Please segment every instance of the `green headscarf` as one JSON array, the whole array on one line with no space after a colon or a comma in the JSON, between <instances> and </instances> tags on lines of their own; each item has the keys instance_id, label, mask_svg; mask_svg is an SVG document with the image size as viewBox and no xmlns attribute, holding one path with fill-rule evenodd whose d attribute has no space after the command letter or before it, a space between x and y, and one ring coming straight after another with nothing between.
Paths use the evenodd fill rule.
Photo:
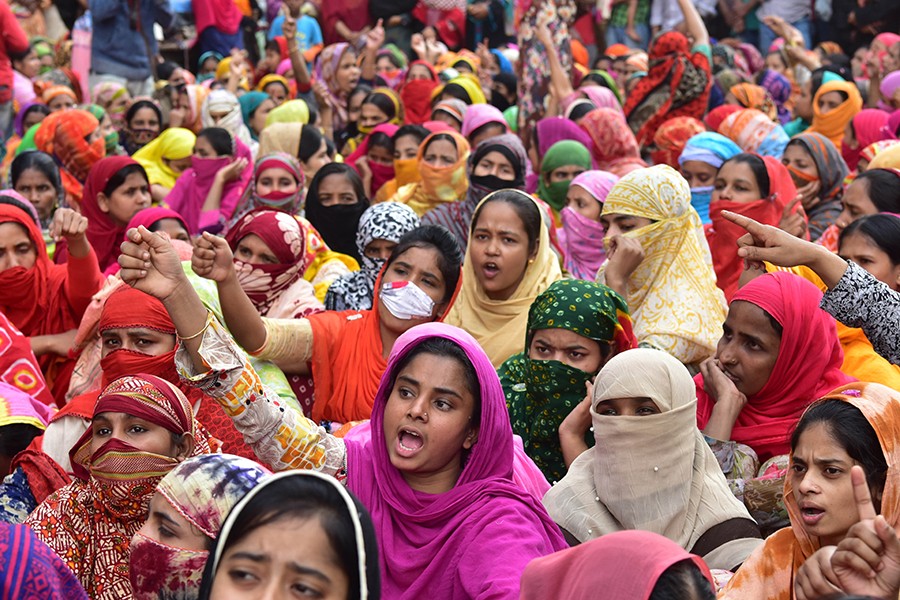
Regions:
<instances>
[{"instance_id":1,"label":"green headscarf","mask_svg":"<svg viewBox=\"0 0 900 600\"><path fill-rule=\"evenodd\" d=\"M25 133L15 152L15 156L17 156L24 152L31 150L37 150L36 144L34 138L37 131L41 124L42 123L37 123L29 128Z\"/></svg>"},{"instance_id":2,"label":"green headscarf","mask_svg":"<svg viewBox=\"0 0 900 600\"><path fill-rule=\"evenodd\" d=\"M526 453L531 457L551 483L558 481L566 474L566 469L559 443L558 430L561 423L586 395L585 383L593 378L597 373L588 373L554 360L535 360L528 357L528 351L535 331L546 329L564 329L603 344L615 343L615 352L637 347L625 301L614 291L603 285L576 279L565 279L552 283L530 306L525 351L508 359L498 370L505 395L514 433L522 437ZM588 432L584 439L590 447L594 443L592 434Z\"/></svg>"},{"instance_id":3,"label":"green headscarf","mask_svg":"<svg viewBox=\"0 0 900 600\"><path fill-rule=\"evenodd\" d=\"M514 105L503 111L503 115L506 121L509 126L512 133L518 133L518 118L519 112L518 105Z\"/></svg>"},{"instance_id":4,"label":"green headscarf","mask_svg":"<svg viewBox=\"0 0 900 600\"><path fill-rule=\"evenodd\" d=\"M620 105L624 104L620 91L615 81L609 73L603 70L591 70L587 76L598 77L605 82L604 86L611 90L619 101Z\"/></svg>"},{"instance_id":5,"label":"green headscarf","mask_svg":"<svg viewBox=\"0 0 900 600\"><path fill-rule=\"evenodd\" d=\"M119 133L114 130L104 136L106 151L106 156L118 155ZM102 107L96 104L89 104L83 108L90 113L102 124L103 119L107 113Z\"/></svg>"},{"instance_id":6,"label":"green headscarf","mask_svg":"<svg viewBox=\"0 0 900 600\"><path fill-rule=\"evenodd\" d=\"M563 166L576 165L588 171L592 166L592 158L589 150L579 142L571 140L563 140L552 145L545 154L541 163L541 173L537 195L546 202L558 213L565 206L570 180L548 183L546 181L552 171Z\"/></svg>"}]
</instances>

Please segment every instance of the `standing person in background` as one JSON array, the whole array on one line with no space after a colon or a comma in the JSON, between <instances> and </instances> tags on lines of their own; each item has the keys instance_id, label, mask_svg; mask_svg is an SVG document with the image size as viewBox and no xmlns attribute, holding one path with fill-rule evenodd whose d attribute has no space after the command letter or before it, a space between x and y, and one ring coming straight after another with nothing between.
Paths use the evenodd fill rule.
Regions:
<instances>
[{"instance_id":1,"label":"standing person in background","mask_svg":"<svg viewBox=\"0 0 900 600\"><path fill-rule=\"evenodd\" d=\"M91 89L100 82L111 81L125 85L132 96L151 96L153 92L153 82L154 68L150 61L158 52L157 43L153 34L153 23L158 23L165 28L171 24L172 17L165 5L157 0L137 0L126 2L119 0L89 0L92 23L91 71L89 80Z\"/></svg>"},{"instance_id":2,"label":"standing person in background","mask_svg":"<svg viewBox=\"0 0 900 600\"><path fill-rule=\"evenodd\" d=\"M4 140L11 136L14 114L12 97L13 87L13 72L10 58L10 54L20 54L27 51L29 46L27 37L17 21L15 16L7 2L0 2L0 135Z\"/></svg>"}]
</instances>

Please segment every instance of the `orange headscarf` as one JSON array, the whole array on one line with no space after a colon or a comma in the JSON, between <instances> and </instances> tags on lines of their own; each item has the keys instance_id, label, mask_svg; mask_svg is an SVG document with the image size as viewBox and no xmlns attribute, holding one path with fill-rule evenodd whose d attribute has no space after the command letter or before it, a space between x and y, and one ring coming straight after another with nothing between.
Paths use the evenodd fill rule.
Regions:
<instances>
[{"instance_id":1,"label":"orange headscarf","mask_svg":"<svg viewBox=\"0 0 900 600\"><path fill-rule=\"evenodd\" d=\"M99 126L99 121L89 112L77 109L57 112L46 117L40 124L34 136L36 148L54 157L62 165L60 172L68 203L72 206L78 206L81 200L83 185L92 166L105 156L105 140L101 137L90 143L86 140Z\"/></svg>"},{"instance_id":2,"label":"orange headscarf","mask_svg":"<svg viewBox=\"0 0 900 600\"><path fill-rule=\"evenodd\" d=\"M737 572L720 595L720 599L764 598L768 600L789 600L793 598L794 579L799 568L820 546L819 540L808 535L801 525L800 509L793 495L790 479L786 478L783 499L791 519L791 526L780 530L768 538L762 546L758 547ZM860 410L874 430L879 440L888 468L881 504L881 513L892 527L897 527L900 516L900 490L896 484L898 477L897 469L900 464L900 450L897 443L896 429L900 420L900 393L878 384L860 382L845 385L825 397L848 402Z\"/></svg>"},{"instance_id":3,"label":"orange headscarf","mask_svg":"<svg viewBox=\"0 0 900 600\"><path fill-rule=\"evenodd\" d=\"M390 200L407 204L420 216L443 203L454 202L464 199L468 189L468 181L466 167L470 151L469 143L462 135L454 131L441 131L430 135L420 144L416 160L419 166L420 181L402 188ZM435 137L450 137L454 141L458 154L457 163L444 167L435 167L424 162L425 151Z\"/></svg>"},{"instance_id":4,"label":"orange headscarf","mask_svg":"<svg viewBox=\"0 0 900 600\"><path fill-rule=\"evenodd\" d=\"M814 115L812 125L806 133L819 133L830 139L839 150L840 148L846 126L863 107L862 97L855 83L844 81L835 81L821 85L815 95L813 102ZM822 96L833 91L844 92L849 98L832 111L822 115L819 105L819 101Z\"/></svg>"},{"instance_id":5,"label":"orange headscarf","mask_svg":"<svg viewBox=\"0 0 900 600\"><path fill-rule=\"evenodd\" d=\"M754 108L764 113L773 121L778 118L777 107L768 91L764 88L760 86L747 83L740 83L730 88L729 91L744 108Z\"/></svg>"}]
</instances>

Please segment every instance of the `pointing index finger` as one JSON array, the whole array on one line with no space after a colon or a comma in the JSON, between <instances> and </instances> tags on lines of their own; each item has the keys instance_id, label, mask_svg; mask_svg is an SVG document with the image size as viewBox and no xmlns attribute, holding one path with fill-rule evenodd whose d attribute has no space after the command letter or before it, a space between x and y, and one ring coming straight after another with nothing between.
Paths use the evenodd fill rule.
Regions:
<instances>
[{"instance_id":1,"label":"pointing index finger","mask_svg":"<svg viewBox=\"0 0 900 600\"><path fill-rule=\"evenodd\" d=\"M866 520L873 519L877 516L863 469L860 466L856 465L851 468L851 480L853 487L854 496L858 511L860 520Z\"/></svg>"}]
</instances>

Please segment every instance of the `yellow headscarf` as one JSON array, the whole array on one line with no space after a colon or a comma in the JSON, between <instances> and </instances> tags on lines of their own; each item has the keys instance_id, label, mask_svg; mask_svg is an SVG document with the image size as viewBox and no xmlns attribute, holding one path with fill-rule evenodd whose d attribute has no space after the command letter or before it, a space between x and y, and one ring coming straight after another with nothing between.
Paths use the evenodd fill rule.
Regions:
<instances>
[{"instance_id":1,"label":"yellow headscarf","mask_svg":"<svg viewBox=\"0 0 900 600\"><path fill-rule=\"evenodd\" d=\"M558 259L551 249L547 227L541 225L536 256L533 261L527 265L524 277L513 295L508 300L491 300L478 282L474 269L471 255L472 243L467 247L463 271L463 283L458 297L444 321L467 331L478 341L495 367L499 367L509 357L521 351L525 339L530 306L537 296L545 291L554 282L563 278ZM534 198L519 190L503 190L490 194L481 201L476 209L476 215L481 207L499 193L516 193L532 202L544 221L544 215Z\"/></svg>"},{"instance_id":2,"label":"yellow headscarf","mask_svg":"<svg viewBox=\"0 0 900 600\"><path fill-rule=\"evenodd\" d=\"M884 150L875 156L868 166L869 170L877 168L886 169L891 168L896 169L900 169L900 143Z\"/></svg>"},{"instance_id":3,"label":"yellow headscarf","mask_svg":"<svg viewBox=\"0 0 900 600\"><path fill-rule=\"evenodd\" d=\"M264 128L260 134L260 142L258 156L264 156L278 152L283 152L288 154L293 157L298 157L299 153L300 141L304 125L300 123L279 123L274 126L268 126Z\"/></svg>"},{"instance_id":4,"label":"yellow headscarf","mask_svg":"<svg viewBox=\"0 0 900 600\"><path fill-rule=\"evenodd\" d=\"M174 187L176 180L181 173L175 173L163 160L178 160L191 157L197 137L192 131L182 128L170 128L165 130L155 139L146 145L133 155L133 159L144 167L151 185L160 185L170 189Z\"/></svg>"},{"instance_id":5,"label":"yellow headscarf","mask_svg":"<svg viewBox=\"0 0 900 600\"><path fill-rule=\"evenodd\" d=\"M307 103L302 99L288 101L270 111L266 118L265 127L268 127L274 123L294 123L307 124L309 120L309 111Z\"/></svg>"},{"instance_id":6,"label":"yellow headscarf","mask_svg":"<svg viewBox=\"0 0 900 600\"><path fill-rule=\"evenodd\" d=\"M275 74L266 74L259 82L256 88L257 91L265 92L265 88L272 83L279 83L283 85L289 97L291 94L291 89L288 80L283 76Z\"/></svg>"},{"instance_id":7,"label":"yellow headscarf","mask_svg":"<svg viewBox=\"0 0 900 600\"><path fill-rule=\"evenodd\" d=\"M699 216L690 204L691 194L687 183L677 171L665 164L631 172L616 183L604 202L602 215L621 214L650 219L654 223L628 232L625 236L639 240L646 256L627 281L626 297L638 341L667 352L686 364L697 363L714 354L717 343L721 336L726 308L724 295L717 285L710 252ZM598 271L597 282L605 283L606 261Z\"/></svg>"},{"instance_id":8,"label":"yellow headscarf","mask_svg":"<svg viewBox=\"0 0 900 600\"><path fill-rule=\"evenodd\" d=\"M486 104L486 98L479 82L474 75L468 73L464 73L451 80L448 84L456 84L463 88L467 93L471 101L471 104Z\"/></svg>"},{"instance_id":9,"label":"yellow headscarf","mask_svg":"<svg viewBox=\"0 0 900 600\"><path fill-rule=\"evenodd\" d=\"M470 149L468 141L460 134L454 131L441 131L428 136L419 147L417 158L420 181L401 187L390 200L406 204L420 216L442 203L455 202L464 199L468 190L468 181L466 170ZM455 164L445 167L431 166L424 161L425 152L432 140L437 137L449 137L453 139L458 152L458 158Z\"/></svg>"},{"instance_id":10,"label":"yellow headscarf","mask_svg":"<svg viewBox=\"0 0 900 600\"><path fill-rule=\"evenodd\" d=\"M828 137L839 150L840 148L846 126L863 107L862 97L855 83L844 81L833 81L820 86L814 97L813 104L814 117L811 126L806 133L814 132ZM823 95L833 91L844 92L849 98L836 108L826 114L822 114L819 108L819 100Z\"/></svg>"}]
</instances>

